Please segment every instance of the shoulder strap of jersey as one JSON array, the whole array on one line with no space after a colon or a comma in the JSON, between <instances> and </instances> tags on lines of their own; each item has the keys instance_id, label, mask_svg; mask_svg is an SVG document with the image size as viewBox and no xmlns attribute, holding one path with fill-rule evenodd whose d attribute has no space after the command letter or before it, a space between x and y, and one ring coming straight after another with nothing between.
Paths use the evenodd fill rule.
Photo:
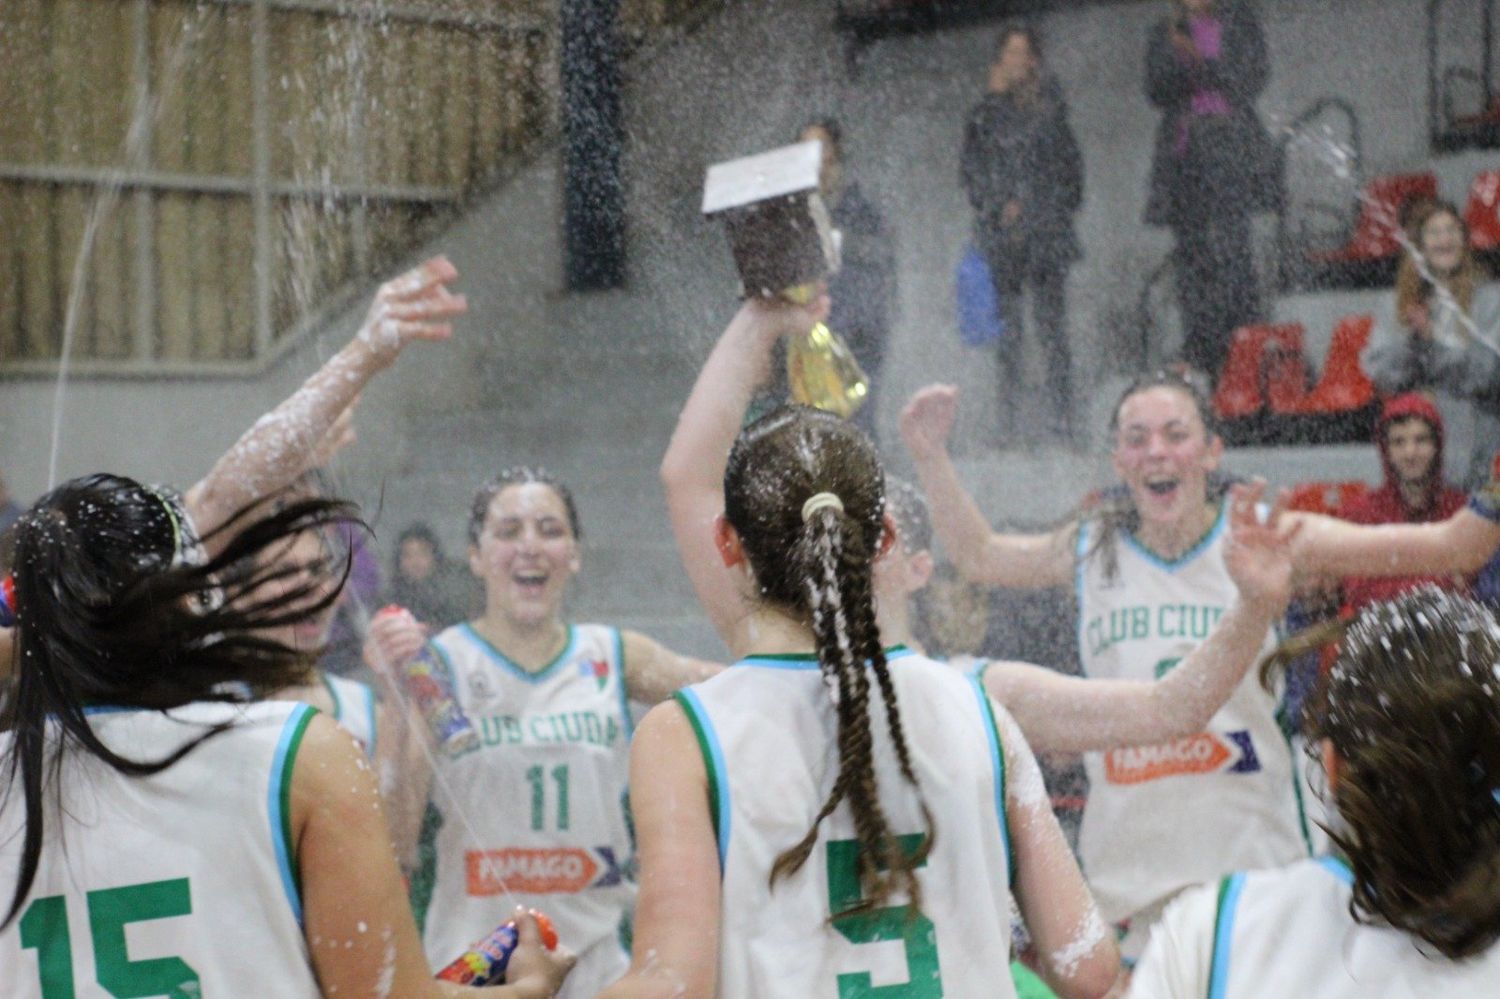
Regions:
<instances>
[{"instance_id":1,"label":"shoulder strap of jersey","mask_svg":"<svg viewBox=\"0 0 1500 999\"><path fill-rule=\"evenodd\" d=\"M975 676L968 678L977 698L982 725L989 747L994 779L995 804L1002 846L1005 854L1009 885L1014 886L1015 880L1014 857L1009 833L1006 803L1006 772L1003 745L991 702L979 678Z\"/></svg>"},{"instance_id":2,"label":"shoulder strap of jersey","mask_svg":"<svg viewBox=\"0 0 1500 999\"><path fill-rule=\"evenodd\" d=\"M1243 890L1246 874L1242 872L1224 877L1221 881L1218 894L1208 995L1208 999L1222 999L1226 996L1233 936L1233 925L1239 900Z\"/></svg>"},{"instance_id":3,"label":"shoulder strap of jersey","mask_svg":"<svg viewBox=\"0 0 1500 999\"><path fill-rule=\"evenodd\" d=\"M693 728L706 771L709 788L710 812L718 842L721 879L726 865L730 831L729 788L723 753L716 731L698 694L690 688L683 688L674 693L673 697L685 713Z\"/></svg>"}]
</instances>

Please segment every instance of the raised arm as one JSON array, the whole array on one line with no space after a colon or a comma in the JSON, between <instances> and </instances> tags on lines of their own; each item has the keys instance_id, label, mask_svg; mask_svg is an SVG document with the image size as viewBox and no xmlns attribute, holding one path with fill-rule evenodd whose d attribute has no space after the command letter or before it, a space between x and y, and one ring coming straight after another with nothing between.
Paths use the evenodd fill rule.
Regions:
<instances>
[{"instance_id":1,"label":"raised arm","mask_svg":"<svg viewBox=\"0 0 1500 999\"><path fill-rule=\"evenodd\" d=\"M1284 496L1261 524L1255 509L1264 484L1234 488L1231 509L1231 539L1226 552L1226 564L1239 589L1239 599L1228 609L1208 637L1165 676L1154 681L1083 679L1024 663L998 662L989 665L982 676L988 693L1008 708L1039 752L1075 752L1160 743L1198 733L1234 691L1258 656L1269 630L1284 611L1291 589L1291 547L1298 531L1284 524Z\"/></svg>"},{"instance_id":2,"label":"raised arm","mask_svg":"<svg viewBox=\"0 0 1500 999\"><path fill-rule=\"evenodd\" d=\"M397 613L378 613L371 618L363 651L364 662L374 674L382 702L377 727L376 767L380 790L386 807L389 831L402 870L415 870L421 825L429 798L436 751L425 719L403 686L402 669L426 644L426 632L410 613L403 609Z\"/></svg>"},{"instance_id":3,"label":"raised arm","mask_svg":"<svg viewBox=\"0 0 1500 999\"><path fill-rule=\"evenodd\" d=\"M393 363L407 344L415 340L443 340L451 337L451 318L467 310L465 296L452 294L445 284L457 278L457 270L444 257L437 257L381 286L357 335L287 399L260 419L219 459L210 472L187 493L186 504L197 530L212 550L214 543L213 531L250 504L289 484L313 465L321 448L327 445L339 419L370 379Z\"/></svg>"},{"instance_id":4,"label":"raised arm","mask_svg":"<svg viewBox=\"0 0 1500 999\"><path fill-rule=\"evenodd\" d=\"M1321 515L1299 514L1294 517L1301 528L1293 547L1294 566L1300 574L1382 577L1415 575L1470 574L1480 570L1500 546L1500 512L1493 517L1482 513L1481 498L1493 485L1443 522L1419 524L1357 525Z\"/></svg>"},{"instance_id":5,"label":"raised arm","mask_svg":"<svg viewBox=\"0 0 1500 999\"><path fill-rule=\"evenodd\" d=\"M1021 588L1041 588L1068 584L1073 577L1073 530L1065 528L1046 534L1002 534L993 531L983 513L962 484L948 452L948 441L956 417L958 388L947 385L932 385L917 392L904 409L900 419L900 430L923 487L935 527L947 555L966 579L992 585Z\"/></svg>"},{"instance_id":6,"label":"raised arm","mask_svg":"<svg viewBox=\"0 0 1500 999\"><path fill-rule=\"evenodd\" d=\"M748 596L742 589L742 577L724 565L715 545L714 522L724 511L723 478L729 450L738 434L754 392L767 378L773 345L784 334L807 331L827 309L826 296L808 308L753 298L742 305L710 354L681 413L660 470L679 554L694 590L714 626L727 642L749 611Z\"/></svg>"},{"instance_id":7,"label":"raised arm","mask_svg":"<svg viewBox=\"0 0 1500 999\"><path fill-rule=\"evenodd\" d=\"M1081 999L1104 996L1119 977L1119 955L1112 933L1103 921L1053 813L1040 770L1023 734L1003 708L994 704L1005 756L1006 784L1006 809L1016 870L1014 897L1036 949L1043 979L1062 999Z\"/></svg>"}]
</instances>

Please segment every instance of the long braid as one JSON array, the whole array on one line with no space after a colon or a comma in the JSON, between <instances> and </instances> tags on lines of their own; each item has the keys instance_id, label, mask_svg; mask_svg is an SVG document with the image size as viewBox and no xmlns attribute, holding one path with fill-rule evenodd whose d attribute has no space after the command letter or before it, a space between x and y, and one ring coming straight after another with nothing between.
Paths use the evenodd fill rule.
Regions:
<instances>
[{"instance_id":1,"label":"long braid","mask_svg":"<svg viewBox=\"0 0 1500 999\"><path fill-rule=\"evenodd\" d=\"M808 623L815 644L820 672L833 700L838 769L826 799L801 840L775 858L769 877L771 885L800 869L817 843L820 825L842 805L847 805L856 837L862 901L833 918L884 906L893 895L904 892L915 915L922 899L915 873L931 847L934 826L916 777L876 623L871 576L885 525L884 472L869 440L848 422L807 407L787 407L769 414L745 429L731 450L725 471L725 516L742 541L763 601L796 614ZM895 835L880 796L871 700L873 683L878 683L902 778L915 789L927 829L922 845L912 852L902 848L904 838Z\"/></svg>"},{"instance_id":2,"label":"long braid","mask_svg":"<svg viewBox=\"0 0 1500 999\"><path fill-rule=\"evenodd\" d=\"M935 825L916 776L902 722L897 697L877 625L870 567L850 561L845 563L841 586L856 643L856 662L868 665L873 672L884 704L887 726L903 778L916 792L925 832L918 849L909 856L902 854L890 868L897 883L909 892L913 913L921 906L921 889L914 873L930 853L935 841Z\"/></svg>"}]
</instances>

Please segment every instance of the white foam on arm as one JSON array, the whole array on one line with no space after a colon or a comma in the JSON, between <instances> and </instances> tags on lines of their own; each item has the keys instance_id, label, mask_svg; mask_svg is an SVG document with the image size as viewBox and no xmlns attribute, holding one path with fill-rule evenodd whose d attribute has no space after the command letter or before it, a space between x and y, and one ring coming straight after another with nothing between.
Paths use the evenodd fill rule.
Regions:
<instances>
[{"instance_id":1,"label":"white foam on arm","mask_svg":"<svg viewBox=\"0 0 1500 999\"><path fill-rule=\"evenodd\" d=\"M1208 638L1193 649L1175 669L1155 681L1090 679L1070 676L1027 663L999 661L987 665L983 678L988 693L1007 707L1038 752L1098 751L1127 746L1156 744L1200 732L1234 690L1255 661L1272 621L1268 612L1236 603L1226 612Z\"/></svg>"},{"instance_id":2,"label":"white foam on arm","mask_svg":"<svg viewBox=\"0 0 1500 999\"><path fill-rule=\"evenodd\" d=\"M993 705L1006 759L1006 806L1016 867L1015 899L1042 961L1042 977L1064 999L1103 995L1113 984L1119 972L1119 955L1113 936L1103 921L1054 816L1041 772L1022 732L1002 706Z\"/></svg>"}]
</instances>

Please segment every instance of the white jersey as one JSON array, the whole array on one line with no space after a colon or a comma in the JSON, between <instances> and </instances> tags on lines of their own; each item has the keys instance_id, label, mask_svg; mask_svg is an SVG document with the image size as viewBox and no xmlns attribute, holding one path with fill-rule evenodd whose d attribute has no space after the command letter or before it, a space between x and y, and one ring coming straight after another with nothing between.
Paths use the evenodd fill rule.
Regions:
<instances>
[{"instance_id":1,"label":"white jersey","mask_svg":"<svg viewBox=\"0 0 1500 999\"><path fill-rule=\"evenodd\" d=\"M1487 999L1500 992L1500 945L1462 962L1449 961L1411 935L1389 927L1356 923L1349 912L1353 876L1341 860L1325 857L1277 869L1234 874L1219 882L1185 892L1167 909L1135 974L1131 995L1143 999L1280 999L1294 995L1325 999L1365 999L1376 996L1392 999Z\"/></svg>"},{"instance_id":2,"label":"white jersey","mask_svg":"<svg viewBox=\"0 0 1500 999\"><path fill-rule=\"evenodd\" d=\"M38 875L18 919L0 933L0 995L22 999L122 996L319 996L303 934L289 810L291 777L302 734L315 709L289 702L264 702L241 707L211 703L188 705L165 714L149 710L89 709L88 721L102 742L128 759L158 761L218 722L234 722L232 728L205 741L163 772L143 777L124 776L82 750L68 748L60 772L61 802L49 791ZM19 864L25 809L18 782L0 802L0 864L6 904ZM10 736L0 734L0 754L10 753Z\"/></svg>"},{"instance_id":3,"label":"white jersey","mask_svg":"<svg viewBox=\"0 0 1500 999\"><path fill-rule=\"evenodd\" d=\"M352 735L371 759L375 758L377 734L377 701L373 688L366 684L321 671L321 680L332 702L332 719Z\"/></svg>"},{"instance_id":4,"label":"white jersey","mask_svg":"<svg viewBox=\"0 0 1500 999\"><path fill-rule=\"evenodd\" d=\"M1081 863L1104 918L1114 923L1136 918L1149 923L1160 905L1184 887L1218 878L1233 870L1278 866L1311 854L1310 835L1303 810L1303 793L1291 744L1277 721L1278 699L1261 686L1254 666L1201 733L1168 744L1084 754L1090 787L1078 837ZM1106 576L1104 552L1090 553L1095 525L1085 522L1079 533L1077 588L1080 657L1085 675L1094 678L1152 681L1171 669L1206 638L1238 593L1223 560L1228 531L1228 503L1224 503L1210 534L1176 561L1162 560L1122 530L1113 543L1118 573ZM1274 647L1275 634L1268 632L1262 656Z\"/></svg>"},{"instance_id":5,"label":"white jersey","mask_svg":"<svg viewBox=\"0 0 1500 999\"><path fill-rule=\"evenodd\" d=\"M842 996L1014 996L1008 961L1011 935L1010 853L1005 815L1005 768L992 703L975 681L942 664L900 649L891 654L891 673L914 769L936 825L935 846L918 875L923 891L922 910L912 919L905 903L829 923L859 901L858 843L847 803L841 805L820 825L815 846L801 869L770 887L767 880L775 857L804 837L837 777L836 716L815 656L752 657L676 696L695 728L709 777L722 871L718 993L724 999L777 996L837 999ZM869 700L880 801L904 848L915 849L925 831L916 797L900 774L877 687Z\"/></svg>"},{"instance_id":6,"label":"white jersey","mask_svg":"<svg viewBox=\"0 0 1500 999\"><path fill-rule=\"evenodd\" d=\"M634 848L624 809L631 725L623 673L623 651L619 630L597 625L571 625L566 647L554 661L533 674L521 669L465 623L444 630L430 643L449 672L458 704L480 735L480 747L457 758L439 759L422 850L424 868L414 878L414 900L429 960L441 968L508 918L517 903L542 910L555 924L562 941L592 966L604 958L588 956L591 948L600 947L614 961L599 988L624 972L627 962L617 942L621 921L633 904L635 889L626 873ZM571 978L562 995L584 994Z\"/></svg>"}]
</instances>

